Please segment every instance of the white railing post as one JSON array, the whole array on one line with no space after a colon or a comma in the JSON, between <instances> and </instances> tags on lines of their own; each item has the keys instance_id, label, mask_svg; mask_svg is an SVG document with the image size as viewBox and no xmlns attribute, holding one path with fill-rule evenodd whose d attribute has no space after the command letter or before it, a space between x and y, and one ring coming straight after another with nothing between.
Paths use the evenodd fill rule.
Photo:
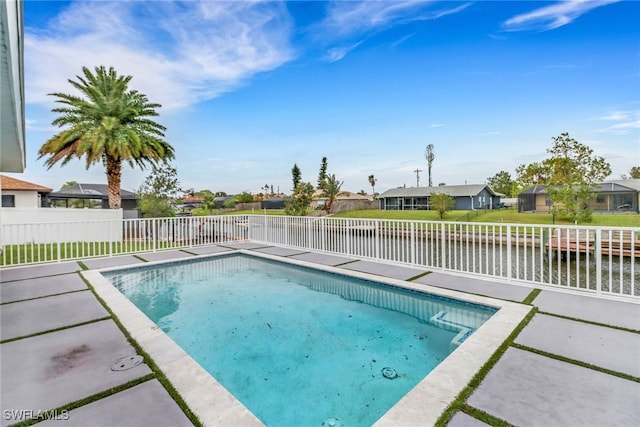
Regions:
<instances>
[{"instance_id":1,"label":"white railing post","mask_svg":"<svg viewBox=\"0 0 640 427\"><path fill-rule=\"evenodd\" d=\"M441 245L440 243L441 249L440 247L441 252L440 256L441 264L441 269L443 270L445 269L445 265L446 243L446 236L445 223L441 223Z\"/></svg>"},{"instance_id":2,"label":"white railing post","mask_svg":"<svg viewBox=\"0 0 640 427\"><path fill-rule=\"evenodd\" d=\"M595 231L594 254L596 266L596 293L599 297L602 293L602 231L600 228L596 228ZM622 283L620 285L622 288Z\"/></svg>"},{"instance_id":3,"label":"white railing post","mask_svg":"<svg viewBox=\"0 0 640 427\"><path fill-rule=\"evenodd\" d=\"M415 227L415 221L411 221L410 226L410 230L411 236L410 235L411 248L411 255L410 253L411 260L411 264L415 265L416 263L416 243L415 232L416 234Z\"/></svg>"},{"instance_id":4,"label":"white railing post","mask_svg":"<svg viewBox=\"0 0 640 427\"><path fill-rule=\"evenodd\" d=\"M507 279L510 283L513 279L512 274L513 274L512 269L512 229L511 225L507 225L507 243L506 247L507 251Z\"/></svg>"}]
</instances>

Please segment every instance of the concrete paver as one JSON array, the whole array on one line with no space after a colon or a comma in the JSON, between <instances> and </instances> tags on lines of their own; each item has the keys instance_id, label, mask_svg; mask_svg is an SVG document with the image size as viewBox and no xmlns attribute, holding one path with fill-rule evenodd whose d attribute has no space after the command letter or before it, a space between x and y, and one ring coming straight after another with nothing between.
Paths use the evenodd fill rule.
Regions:
<instances>
[{"instance_id":1,"label":"concrete paver","mask_svg":"<svg viewBox=\"0 0 640 427\"><path fill-rule=\"evenodd\" d=\"M340 267L345 269L383 276L394 279L405 280L423 273L427 270L423 269L393 265L368 261L358 261L347 264Z\"/></svg>"},{"instance_id":2,"label":"concrete paver","mask_svg":"<svg viewBox=\"0 0 640 427\"><path fill-rule=\"evenodd\" d=\"M3 340L29 335L49 330L81 323L110 316L90 291L82 291L18 302L3 305L0 314L2 326L0 333Z\"/></svg>"},{"instance_id":3,"label":"concrete paver","mask_svg":"<svg viewBox=\"0 0 640 427\"><path fill-rule=\"evenodd\" d=\"M632 426L640 425L640 384L614 376L533 353L513 348L509 348L487 375L466 403L516 425L525 426Z\"/></svg>"},{"instance_id":4,"label":"concrete paver","mask_svg":"<svg viewBox=\"0 0 640 427\"><path fill-rule=\"evenodd\" d=\"M77 273L68 274L24 280L9 282L0 284L0 302L4 303L58 294L75 291L88 289L84 282Z\"/></svg>"},{"instance_id":5,"label":"concrete paver","mask_svg":"<svg viewBox=\"0 0 640 427\"><path fill-rule=\"evenodd\" d=\"M224 243L220 245L222 246L235 249L245 249L249 250L274 246L269 244L264 244L250 241L247 241L243 242L234 242Z\"/></svg>"},{"instance_id":6,"label":"concrete paver","mask_svg":"<svg viewBox=\"0 0 640 427\"><path fill-rule=\"evenodd\" d=\"M554 354L577 360L604 368L638 377L640 377L640 334L555 317L538 313L516 339L516 343Z\"/></svg>"},{"instance_id":7,"label":"concrete paver","mask_svg":"<svg viewBox=\"0 0 640 427\"><path fill-rule=\"evenodd\" d=\"M163 251L146 253L142 253L137 256L147 261L159 261L170 260L180 258L186 258L194 256L183 251L177 250L171 250L167 251Z\"/></svg>"},{"instance_id":8,"label":"concrete paver","mask_svg":"<svg viewBox=\"0 0 640 427\"><path fill-rule=\"evenodd\" d=\"M4 283L9 281L56 275L70 273L83 270L77 262L64 262L62 263L56 263L32 266L20 267L5 269L6 268L0 269L0 282Z\"/></svg>"},{"instance_id":9,"label":"concrete paver","mask_svg":"<svg viewBox=\"0 0 640 427\"><path fill-rule=\"evenodd\" d=\"M230 252L232 249L220 246L213 245L209 246L204 246L189 248L185 251L200 255L205 255L224 252Z\"/></svg>"},{"instance_id":10,"label":"concrete paver","mask_svg":"<svg viewBox=\"0 0 640 427\"><path fill-rule=\"evenodd\" d=\"M124 255L126 256L121 256L101 258L84 260L82 262L90 269L97 269L120 266L124 266L134 264L139 264L144 262L136 257L132 255Z\"/></svg>"},{"instance_id":11,"label":"concrete paver","mask_svg":"<svg viewBox=\"0 0 640 427\"><path fill-rule=\"evenodd\" d=\"M538 307L540 311L615 326L622 327L635 330L640 332L640 304L603 299L593 297L543 290L532 303Z\"/></svg>"},{"instance_id":12,"label":"concrete paver","mask_svg":"<svg viewBox=\"0 0 640 427\"><path fill-rule=\"evenodd\" d=\"M51 426L73 426L82 427L86 426L103 427L122 426L126 425L133 426L191 426L192 424L168 393L158 381L154 379L81 407L68 412L68 419L49 420L37 425L42 427Z\"/></svg>"},{"instance_id":13,"label":"concrete paver","mask_svg":"<svg viewBox=\"0 0 640 427\"><path fill-rule=\"evenodd\" d=\"M484 427L489 425L485 423L462 412L457 412L452 418L447 425L447 427Z\"/></svg>"},{"instance_id":14,"label":"concrete paver","mask_svg":"<svg viewBox=\"0 0 640 427\"><path fill-rule=\"evenodd\" d=\"M1 378L2 410L29 410L38 411L49 410L87 397L152 373L145 363L124 371L112 371L111 367L119 358L135 354L134 350L111 319L1 344L0 347L2 353ZM2 426L10 422L3 417Z\"/></svg>"},{"instance_id":15,"label":"concrete paver","mask_svg":"<svg viewBox=\"0 0 640 427\"><path fill-rule=\"evenodd\" d=\"M532 287L520 286L493 281L464 277L436 272L434 272L417 279L413 282L439 287L463 292L476 294L513 301L519 302L525 299L533 289Z\"/></svg>"},{"instance_id":16,"label":"concrete paver","mask_svg":"<svg viewBox=\"0 0 640 427\"><path fill-rule=\"evenodd\" d=\"M311 252L298 255L294 255L289 258L325 265L334 266L348 262L355 261L355 259L346 257L321 253L316 253Z\"/></svg>"},{"instance_id":17,"label":"concrete paver","mask_svg":"<svg viewBox=\"0 0 640 427\"><path fill-rule=\"evenodd\" d=\"M297 255L310 252L305 250L294 249L279 247L271 247L267 248L261 248L253 250L257 252L265 253L273 255L288 257L288 256Z\"/></svg>"}]
</instances>

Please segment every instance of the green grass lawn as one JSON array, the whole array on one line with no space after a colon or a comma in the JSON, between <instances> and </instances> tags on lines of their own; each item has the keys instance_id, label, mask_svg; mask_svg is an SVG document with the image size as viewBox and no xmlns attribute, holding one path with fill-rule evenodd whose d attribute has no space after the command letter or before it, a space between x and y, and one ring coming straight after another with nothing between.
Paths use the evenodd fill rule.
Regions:
<instances>
[{"instance_id":1,"label":"green grass lawn","mask_svg":"<svg viewBox=\"0 0 640 427\"><path fill-rule=\"evenodd\" d=\"M496 223L531 224L553 224L553 215L542 213L520 213L511 209L501 210L473 211L448 211L443 221L479 222ZM375 210L362 210L341 212L333 217L413 220L440 221L438 213L434 211L387 211ZM580 223L577 225L610 226L640 227L640 215L634 214L594 214L591 223ZM570 222L556 219L555 224L574 225Z\"/></svg>"}]
</instances>

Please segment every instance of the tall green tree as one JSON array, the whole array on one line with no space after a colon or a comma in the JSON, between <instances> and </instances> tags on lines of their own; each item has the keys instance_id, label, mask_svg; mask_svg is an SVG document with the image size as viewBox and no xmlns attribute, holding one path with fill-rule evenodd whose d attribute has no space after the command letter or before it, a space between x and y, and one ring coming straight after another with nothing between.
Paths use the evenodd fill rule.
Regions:
<instances>
[{"instance_id":1,"label":"tall green tree","mask_svg":"<svg viewBox=\"0 0 640 427\"><path fill-rule=\"evenodd\" d=\"M501 171L496 173L493 177L487 178L487 184L495 191L504 194L508 197L513 197L515 188L515 181L511 177L510 173L505 171Z\"/></svg>"},{"instance_id":2,"label":"tall green tree","mask_svg":"<svg viewBox=\"0 0 640 427\"><path fill-rule=\"evenodd\" d=\"M317 185L316 189L323 189L326 183L328 177L327 172L328 164L327 157L323 157L321 161L321 164L319 172Z\"/></svg>"},{"instance_id":3,"label":"tall green tree","mask_svg":"<svg viewBox=\"0 0 640 427\"><path fill-rule=\"evenodd\" d=\"M298 186L301 182L302 177L300 168L295 163L292 169L292 173L293 191L295 192Z\"/></svg>"},{"instance_id":4,"label":"tall green tree","mask_svg":"<svg viewBox=\"0 0 640 427\"><path fill-rule=\"evenodd\" d=\"M628 176L624 176L624 179L640 179L640 166L632 166L630 170Z\"/></svg>"},{"instance_id":5,"label":"tall green tree","mask_svg":"<svg viewBox=\"0 0 640 427\"><path fill-rule=\"evenodd\" d=\"M527 165L523 164L519 165L516 169L516 183L519 189L525 189L532 186L539 185L546 185L550 178L550 165L548 160L541 162L535 162Z\"/></svg>"},{"instance_id":6,"label":"tall green tree","mask_svg":"<svg viewBox=\"0 0 640 427\"><path fill-rule=\"evenodd\" d=\"M323 189L323 196L327 198L324 206L325 212L329 213L333 204L336 200L341 191L341 189L343 182L338 180L334 174L327 176Z\"/></svg>"},{"instance_id":7,"label":"tall green tree","mask_svg":"<svg viewBox=\"0 0 640 427\"><path fill-rule=\"evenodd\" d=\"M150 118L159 115L156 111L160 104L150 103L146 95L128 88L132 76L118 76L114 68L95 67L95 74L85 66L82 70L84 77L76 76L77 80L67 80L79 92L80 96L61 93L49 94L57 98L56 102L65 105L51 110L60 114L51 124L65 129L44 143L39 151L39 158L48 156L45 163L49 168L61 160L63 166L74 158L85 158L87 170L93 164L101 162L106 170L110 209L119 209L121 202L120 188L121 184L122 162L126 162L132 167L137 164L143 170L147 164L155 165L174 158L174 150L170 144L163 140L165 127Z\"/></svg>"},{"instance_id":8,"label":"tall green tree","mask_svg":"<svg viewBox=\"0 0 640 427\"><path fill-rule=\"evenodd\" d=\"M175 216L175 207L179 196L182 191L179 182L176 168L166 163L159 165L153 165L151 171L138 191L138 195L141 213L143 217L147 218L162 217L171 217Z\"/></svg>"},{"instance_id":9,"label":"tall green tree","mask_svg":"<svg viewBox=\"0 0 640 427\"><path fill-rule=\"evenodd\" d=\"M575 221L591 221L591 211L586 203L595 196L594 185L602 181L612 173L609 163L601 156L595 156L592 149L572 138L566 132L552 138L553 146L546 151L551 155L541 162L527 166L521 165L517 171L537 170L540 177L545 179L540 183L548 186L546 191L553 204L553 209L560 217Z\"/></svg>"}]
</instances>

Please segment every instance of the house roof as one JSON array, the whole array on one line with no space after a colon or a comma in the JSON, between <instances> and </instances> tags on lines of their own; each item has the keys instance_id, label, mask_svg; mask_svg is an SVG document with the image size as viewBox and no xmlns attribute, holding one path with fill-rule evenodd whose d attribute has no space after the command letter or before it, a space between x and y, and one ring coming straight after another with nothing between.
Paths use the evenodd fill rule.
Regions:
<instances>
[{"instance_id":1,"label":"house roof","mask_svg":"<svg viewBox=\"0 0 640 427\"><path fill-rule=\"evenodd\" d=\"M348 191L342 191L337 194L336 199L339 200L371 200L370 197ZM328 198L324 194L324 190L320 189L316 189L313 194L312 198L315 200L321 200Z\"/></svg>"},{"instance_id":2,"label":"house roof","mask_svg":"<svg viewBox=\"0 0 640 427\"><path fill-rule=\"evenodd\" d=\"M2 190L23 191L35 191L43 193L47 193L52 191L52 189L47 187L3 175L0 175L0 186Z\"/></svg>"},{"instance_id":3,"label":"house roof","mask_svg":"<svg viewBox=\"0 0 640 427\"><path fill-rule=\"evenodd\" d=\"M615 193L636 192L640 192L640 179L629 179L625 180L616 180L600 183L594 185L594 192L599 193ZM520 192L520 194L546 194L546 190L549 186L541 185L536 185Z\"/></svg>"},{"instance_id":4,"label":"house roof","mask_svg":"<svg viewBox=\"0 0 640 427\"><path fill-rule=\"evenodd\" d=\"M203 198L194 196L187 196L185 197L184 197L180 200L184 203L201 203L203 202Z\"/></svg>"},{"instance_id":5,"label":"house roof","mask_svg":"<svg viewBox=\"0 0 640 427\"><path fill-rule=\"evenodd\" d=\"M468 185L449 185L434 187L403 187L387 190L379 196L380 198L393 197L427 197L433 194L445 193L453 197L465 197L476 196L486 188L492 196L499 196L500 194L495 192L487 184L472 184Z\"/></svg>"},{"instance_id":6,"label":"house roof","mask_svg":"<svg viewBox=\"0 0 640 427\"><path fill-rule=\"evenodd\" d=\"M52 198L108 198L108 186L105 184L83 184L79 183L59 191L53 192L48 195ZM137 199L136 194L127 190L121 189L121 199Z\"/></svg>"},{"instance_id":7,"label":"house roof","mask_svg":"<svg viewBox=\"0 0 640 427\"><path fill-rule=\"evenodd\" d=\"M603 183L603 185L612 183L615 184L635 190L640 192L640 179L627 179L625 180L613 180Z\"/></svg>"}]
</instances>

